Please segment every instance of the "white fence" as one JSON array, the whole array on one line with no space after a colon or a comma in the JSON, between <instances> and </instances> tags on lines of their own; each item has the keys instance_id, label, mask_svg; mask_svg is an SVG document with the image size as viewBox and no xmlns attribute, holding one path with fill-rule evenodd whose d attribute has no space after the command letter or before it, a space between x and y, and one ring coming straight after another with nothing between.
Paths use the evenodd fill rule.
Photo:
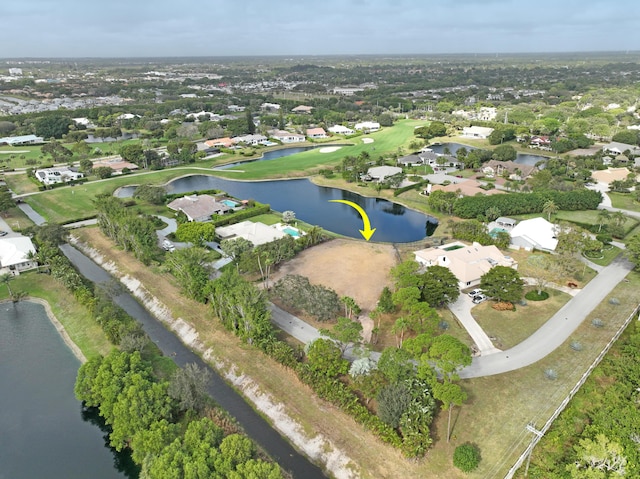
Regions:
<instances>
[{"instance_id":1,"label":"white fence","mask_svg":"<svg viewBox=\"0 0 640 479\"><path fill-rule=\"evenodd\" d=\"M539 441L548 430L559 415L564 409L586 380L601 361L629 324L636 316L640 310L640 303L620 327L616 333L599 354L578 381L544 425L540 430L535 432L531 441L528 446L508 472L504 479L512 479L515 473L522 465L527 458L528 458Z\"/></svg>"}]
</instances>

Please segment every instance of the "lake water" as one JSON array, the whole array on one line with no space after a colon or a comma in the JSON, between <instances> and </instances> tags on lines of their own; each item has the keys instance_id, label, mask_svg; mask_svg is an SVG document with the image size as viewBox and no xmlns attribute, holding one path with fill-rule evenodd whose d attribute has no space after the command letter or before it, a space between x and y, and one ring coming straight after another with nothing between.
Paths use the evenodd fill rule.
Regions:
<instances>
[{"instance_id":1,"label":"lake water","mask_svg":"<svg viewBox=\"0 0 640 479\"><path fill-rule=\"evenodd\" d=\"M545 161L549 158L547 156L537 155L518 153L516 158L515 163L529 165L533 166L540 161ZM428 146L436 153L442 154L445 148L449 148L451 154L455 156L457 150L463 147L468 150L477 149L473 147L466 145L455 143L443 143L439 145Z\"/></svg>"},{"instance_id":2,"label":"lake water","mask_svg":"<svg viewBox=\"0 0 640 479\"><path fill-rule=\"evenodd\" d=\"M305 222L348 237L363 239L358 230L363 229L363 222L359 213L348 205L329 202L336 199L352 201L364 209L370 219L371 227L377 229L370 241L379 242L409 242L418 241L433 234L437 226L437 219L385 199L366 197L344 190L316 185L307 179L249 182L228 180L206 175L193 175L174 180L167 185L166 189L169 194L184 193L212 189L219 189L239 199L254 199L262 203L269 203L273 210L282 212L288 210L293 210L297 218ZM126 187L118 190L118 197L131 197L136 187Z\"/></svg>"},{"instance_id":3,"label":"lake water","mask_svg":"<svg viewBox=\"0 0 640 479\"><path fill-rule=\"evenodd\" d=\"M99 420L94 411L83 410L80 402L76 400L73 391L76 376L80 363L63 341L50 321L41 305L29 302L21 302L15 305L6 302L0 305L0 478L99 479L134 478L139 476L126 455L117 454L105 445L104 432L94 424Z\"/></svg>"}]
</instances>

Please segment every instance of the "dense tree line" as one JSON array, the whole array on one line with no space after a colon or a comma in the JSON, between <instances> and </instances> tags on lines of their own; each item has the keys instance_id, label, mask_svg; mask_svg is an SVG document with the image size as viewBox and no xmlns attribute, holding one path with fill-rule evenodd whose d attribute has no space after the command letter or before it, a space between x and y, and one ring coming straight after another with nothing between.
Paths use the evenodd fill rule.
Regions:
<instances>
[{"instance_id":1,"label":"dense tree line","mask_svg":"<svg viewBox=\"0 0 640 479\"><path fill-rule=\"evenodd\" d=\"M145 264L149 264L159 254L158 241L154 222L151 217L140 215L133 210L126 208L122 200L109 195L104 195L97 198L94 202L97 212L98 225L104 234L126 251L131 251L135 257Z\"/></svg>"},{"instance_id":2,"label":"dense tree line","mask_svg":"<svg viewBox=\"0 0 640 479\"><path fill-rule=\"evenodd\" d=\"M581 189L573 191L556 191L550 190L542 192L524 193L513 193L501 195L486 195L470 196L456 199L453 205L452 211L454 215L463 218L473 218L484 217L488 209L495 208L503 216L533 213L542 213L546 202L552 200L559 210L573 211L578 210L595 210L601 201L601 193L593 190Z\"/></svg>"}]
</instances>

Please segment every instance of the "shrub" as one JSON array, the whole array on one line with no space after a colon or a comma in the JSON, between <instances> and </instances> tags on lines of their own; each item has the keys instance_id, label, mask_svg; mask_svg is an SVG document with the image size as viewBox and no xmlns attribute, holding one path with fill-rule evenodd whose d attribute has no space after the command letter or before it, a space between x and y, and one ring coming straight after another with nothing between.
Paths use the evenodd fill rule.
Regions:
<instances>
[{"instance_id":1,"label":"shrub","mask_svg":"<svg viewBox=\"0 0 640 479\"><path fill-rule=\"evenodd\" d=\"M474 471L479 465L481 458L480 450L477 446L469 443L467 443L457 447L454 452L453 457L453 463L457 468L466 473Z\"/></svg>"},{"instance_id":2,"label":"shrub","mask_svg":"<svg viewBox=\"0 0 640 479\"><path fill-rule=\"evenodd\" d=\"M526 293L525 296L526 299L532 301L543 301L549 298L549 294L545 291L541 291L540 295L536 290L533 290Z\"/></svg>"},{"instance_id":3,"label":"shrub","mask_svg":"<svg viewBox=\"0 0 640 479\"><path fill-rule=\"evenodd\" d=\"M513 303L507 302L496 302L492 304L492 308L499 311L508 311L515 310L515 307Z\"/></svg>"},{"instance_id":4,"label":"shrub","mask_svg":"<svg viewBox=\"0 0 640 479\"><path fill-rule=\"evenodd\" d=\"M591 321L591 323L592 325L597 328L601 328L604 327L604 321L598 318L596 318Z\"/></svg>"},{"instance_id":5,"label":"shrub","mask_svg":"<svg viewBox=\"0 0 640 479\"><path fill-rule=\"evenodd\" d=\"M555 380L558 378L558 374L557 373L554 369L548 368L544 371L545 378L551 380Z\"/></svg>"},{"instance_id":6,"label":"shrub","mask_svg":"<svg viewBox=\"0 0 640 479\"><path fill-rule=\"evenodd\" d=\"M584 347L579 341L575 340L573 340L570 344L571 349L575 351L581 351L585 348Z\"/></svg>"}]
</instances>

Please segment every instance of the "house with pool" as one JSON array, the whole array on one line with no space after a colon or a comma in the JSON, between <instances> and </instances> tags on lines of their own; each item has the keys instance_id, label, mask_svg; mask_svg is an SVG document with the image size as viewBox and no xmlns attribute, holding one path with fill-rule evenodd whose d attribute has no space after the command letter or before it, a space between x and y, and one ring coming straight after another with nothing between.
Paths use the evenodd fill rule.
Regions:
<instances>
[{"instance_id":1,"label":"house with pool","mask_svg":"<svg viewBox=\"0 0 640 479\"><path fill-rule=\"evenodd\" d=\"M194 194L185 196L174 200L166 206L174 211L184 213L189 221L202 222L210 221L214 215L224 215L243 207L243 203L224 197L217 198L207 194L197 195Z\"/></svg>"},{"instance_id":2,"label":"house with pool","mask_svg":"<svg viewBox=\"0 0 640 479\"><path fill-rule=\"evenodd\" d=\"M296 227L284 224L269 225L259 222L243 221L238 223L226 226L216 228L216 234L220 240L232 240L236 238L243 238L249 241L255 246L265 244L289 236L295 239L305 234Z\"/></svg>"}]
</instances>

